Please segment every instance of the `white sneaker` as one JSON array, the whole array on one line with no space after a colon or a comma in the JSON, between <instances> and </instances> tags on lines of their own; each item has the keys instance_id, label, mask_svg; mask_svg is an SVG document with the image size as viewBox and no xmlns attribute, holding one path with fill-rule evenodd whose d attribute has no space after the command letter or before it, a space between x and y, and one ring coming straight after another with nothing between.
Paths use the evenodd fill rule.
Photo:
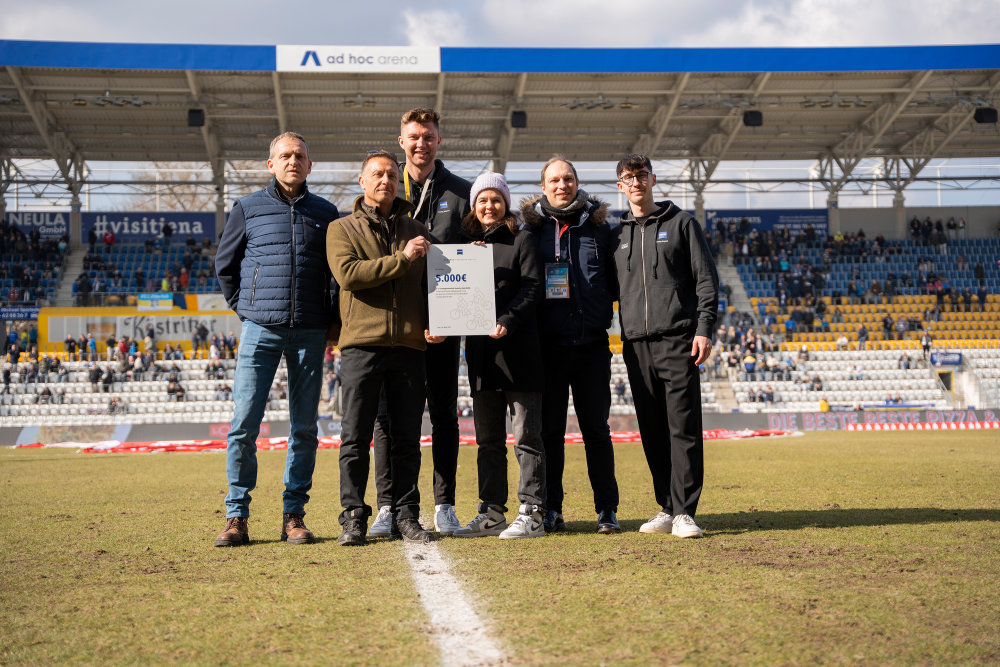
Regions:
<instances>
[{"instance_id":1,"label":"white sneaker","mask_svg":"<svg viewBox=\"0 0 1000 667\"><path fill-rule=\"evenodd\" d=\"M545 533L540 509L535 505L521 505L519 509L519 515L504 531L499 534L499 539L512 539L544 537Z\"/></svg>"},{"instance_id":2,"label":"white sneaker","mask_svg":"<svg viewBox=\"0 0 1000 667\"><path fill-rule=\"evenodd\" d=\"M640 526L639 533L671 533L674 517L668 513L661 511L654 516L648 521Z\"/></svg>"},{"instance_id":3,"label":"white sneaker","mask_svg":"<svg viewBox=\"0 0 1000 667\"><path fill-rule=\"evenodd\" d=\"M493 506L488 506L486 512L478 514L467 526L461 527L451 534L455 537L471 537L494 536L498 535L505 530L508 526L505 516L499 509Z\"/></svg>"},{"instance_id":4,"label":"white sneaker","mask_svg":"<svg viewBox=\"0 0 1000 667\"><path fill-rule=\"evenodd\" d=\"M672 535L682 538L693 538L702 537L702 530L697 526L692 517L686 514L681 514L674 517L672 527Z\"/></svg>"},{"instance_id":5,"label":"white sneaker","mask_svg":"<svg viewBox=\"0 0 1000 667\"><path fill-rule=\"evenodd\" d=\"M379 511L375 519L368 532L368 537L387 537L391 535L392 514L389 506L379 507Z\"/></svg>"},{"instance_id":6,"label":"white sneaker","mask_svg":"<svg viewBox=\"0 0 1000 667\"><path fill-rule=\"evenodd\" d=\"M456 531L462 527L455 513L453 506L448 504L435 505L434 527L441 535L452 535Z\"/></svg>"}]
</instances>

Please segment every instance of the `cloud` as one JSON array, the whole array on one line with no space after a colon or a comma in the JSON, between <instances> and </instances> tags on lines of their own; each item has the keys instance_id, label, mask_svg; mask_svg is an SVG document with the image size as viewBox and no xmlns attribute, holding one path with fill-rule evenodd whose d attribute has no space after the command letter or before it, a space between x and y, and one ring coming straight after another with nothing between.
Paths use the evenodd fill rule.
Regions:
<instances>
[{"instance_id":1,"label":"cloud","mask_svg":"<svg viewBox=\"0 0 1000 667\"><path fill-rule=\"evenodd\" d=\"M0 38L11 39L58 41L111 41L120 40L120 31L107 21L102 19L102 14L74 4L50 3L48 6L34 6L22 5L5 9L0 15Z\"/></svg>"},{"instance_id":2,"label":"cloud","mask_svg":"<svg viewBox=\"0 0 1000 667\"><path fill-rule=\"evenodd\" d=\"M991 43L997 41L1000 30L1000 0L965 0L961 3L949 3L938 0L912 0L906 3L865 0L791 0L784 2L747 2L733 15L723 15L700 33L683 35L676 45L691 46L859 46Z\"/></svg>"},{"instance_id":3,"label":"cloud","mask_svg":"<svg viewBox=\"0 0 1000 667\"><path fill-rule=\"evenodd\" d=\"M333 3L328 0L298 0L279 10L272 0L171 0L139 6L132 0L34 0L30 3L12 1L0 14L0 39L169 43L240 44L342 44L559 47L612 47L839 46L1000 42L1000 0L722 0L691 2L676 0L631 0L621 3L602 0L483 0L476 2L438 0L429 10L406 0L382 0L376 11L362 3Z\"/></svg>"},{"instance_id":4,"label":"cloud","mask_svg":"<svg viewBox=\"0 0 1000 667\"><path fill-rule=\"evenodd\" d=\"M662 0L636 0L620 4L594 0L484 0L479 11L483 21L470 24L472 30L490 35L498 45L572 47L659 47L802 46L835 46L970 43L992 43L1000 41L1000 0L911 0L907 3L893 0L746 0L742 2L669 2ZM472 35L471 44L482 45L483 35Z\"/></svg>"},{"instance_id":5,"label":"cloud","mask_svg":"<svg viewBox=\"0 0 1000 667\"><path fill-rule=\"evenodd\" d=\"M466 44L466 36L467 32L464 19L458 12L440 10L424 11L406 10L403 15L405 22L405 33L409 41L409 46L461 46Z\"/></svg>"},{"instance_id":6,"label":"cloud","mask_svg":"<svg viewBox=\"0 0 1000 667\"><path fill-rule=\"evenodd\" d=\"M500 45L533 47L580 47L672 45L683 31L699 31L709 22L711 15L693 3L658 0L636 0L619 4L596 0L548 0L542 3L535 0L484 0L479 11L482 21L473 26L483 28L490 41L485 44L476 39L474 46Z\"/></svg>"}]
</instances>

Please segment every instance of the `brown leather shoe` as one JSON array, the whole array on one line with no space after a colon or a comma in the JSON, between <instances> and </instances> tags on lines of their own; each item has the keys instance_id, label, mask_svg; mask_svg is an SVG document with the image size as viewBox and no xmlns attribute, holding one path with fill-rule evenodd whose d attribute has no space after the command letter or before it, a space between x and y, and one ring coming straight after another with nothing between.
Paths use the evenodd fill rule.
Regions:
<instances>
[{"instance_id":1,"label":"brown leather shoe","mask_svg":"<svg viewBox=\"0 0 1000 667\"><path fill-rule=\"evenodd\" d=\"M305 526L302 514L297 514L283 513L283 523L280 540L286 541L290 544L310 544L315 542L315 538L312 532Z\"/></svg>"},{"instance_id":2,"label":"brown leather shoe","mask_svg":"<svg viewBox=\"0 0 1000 667\"><path fill-rule=\"evenodd\" d=\"M224 530L215 538L214 547L227 547L245 545L249 543L250 539L248 533L248 519L245 517L229 517Z\"/></svg>"}]
</instances>

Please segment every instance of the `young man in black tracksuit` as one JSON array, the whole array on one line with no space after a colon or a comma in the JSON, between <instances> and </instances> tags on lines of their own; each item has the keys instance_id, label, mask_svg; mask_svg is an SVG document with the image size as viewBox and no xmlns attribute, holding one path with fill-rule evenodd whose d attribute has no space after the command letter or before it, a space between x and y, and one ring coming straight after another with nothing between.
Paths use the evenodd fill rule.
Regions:
<instances>
[{"instance_id":1,"label":"young man in black tracksuit","mask_svg":"<svg viewBox=\"0 0 1000 667\"><path fill-rule=\"evenodd\" d=\"M584 443L588 474L593 489L598 533L609 534L621 532L616 518L619 492L614 470L614 455L608 423L610 411L610 352L608 332L613 314L615 225L607 219L607 205L580 189L575 169L569 161L555 157L542 168L542 196L525 201L521 207L527 229L536 236L539 261L543 264L545 288L538 312L544 374L542 413L542 435L546 459L546 530L552 532L566 529L562 515L565 436L569 392L571 388L577 418Z\"/></svg>"},{"instance_id":2,"label":"young man in black tracksuit","mask_svg":"<svg viewBox=\"0 0 1000 667\"><path fill-rule=\"evenodd\" d=\"M643 447L653 479L655 498L663 509L639 528L642 533L670 533L679 537L699 537L702 533L693 520L703 485L703 446L699 367L709 356L717 318L719 278L699 221L669 201L654 203L652 194L656 179L647 156L632 154L620 161L617 167L618 189L628 197L630 208L622 217L614 258L619 290L619 307L624 359L626 364Z\"/></svg>"},{"instance_id":3,"label":"young man in black tracksuit","mask_svg":"<svg viewBox=\"0 0 1000 667\"><path fill-rule=\"evenodd\" d=\"M405 154L405 162L400 165L399 194L413 205L412 218L425 226L432 243L462 243L466 241L461 228L461 221L469 212L470 183L450 172L436 156L441 140L439 125L440 117L433 109L415 108L403 114L398 142ZM428 346L425 354L427 405L432 428L433 491L435 504L434 527L440 534L449 535L461 527L454 510L459 438L457 397L461 336L449 336L442 342ZM390 440L387 435L385 406L381 406L375 434L375 478L379 511L369 533L370 537L390 534L391 478L389 460Z\"/></svg>"}]
</instances>

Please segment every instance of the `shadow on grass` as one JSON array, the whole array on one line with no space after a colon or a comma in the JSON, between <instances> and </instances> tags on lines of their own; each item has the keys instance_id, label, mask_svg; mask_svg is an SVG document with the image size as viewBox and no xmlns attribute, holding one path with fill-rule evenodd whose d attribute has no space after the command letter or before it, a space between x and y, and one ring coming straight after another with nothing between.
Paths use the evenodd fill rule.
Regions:
<instances>
[{"instance_id":1,"label":"shadow on grass","mask_svg":"<svg viewBox=\"0 0 1000 667\"><path fill-rule=\"evenodd\" d=\"M794 530L808 528L832 528L897 525L913 525L952 522L985 521L1000 521L1000 509L948 509L928 508L841 509L770 511L754 511L712 514L698 514L697 521L708 534L734 534L764 530ZM636 531L645 520L626 520L620 522L624 531ZM570 525L572 531L589 532L593 527L587 522L574 522Z\"/></svg>"},{"instance_id":2,"label":"shadow on grass","mask_svg":"<svg viewBox=\"0 0 1000 667\"><path fill-rule=\"evenodd\" d=\"M697 515L697 522L707 534L735 534L763 530L794 530L808 528L831 528L896 525L914 525L949 522L992 521L1000 522L1000 509L958 509L924 508L846 509L833 508L820 510L756 511ZM566 533L596 533L596 521L568 521ZM624 519L618 518L623 532L636 532L647 519Z\"/></svg>"}]
</instances>

